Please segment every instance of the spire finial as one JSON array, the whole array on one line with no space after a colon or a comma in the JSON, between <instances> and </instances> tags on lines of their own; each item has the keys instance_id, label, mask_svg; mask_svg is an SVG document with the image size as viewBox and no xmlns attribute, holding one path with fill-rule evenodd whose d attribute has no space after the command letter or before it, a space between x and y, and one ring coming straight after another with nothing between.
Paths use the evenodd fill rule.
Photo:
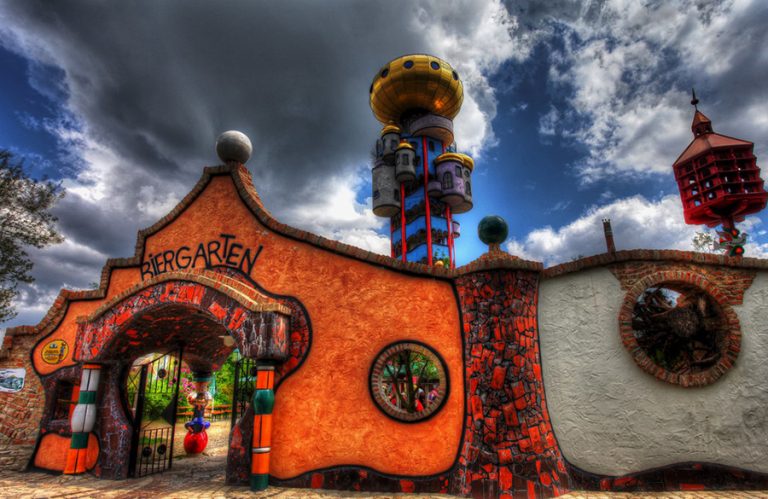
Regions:
<instances>
[{"instance_id":1,"label":"spire finial","mask_svg":"<svg viewBox=\"0 0 768 499\"><path fill-rule=\"evenodd\" d=\"M693 89L692 87L692 98L691 103L695 108L696 111L698 111L697 105L699 102L699 101L696 96L694 87Z\"/></svg>"}]
</instances>

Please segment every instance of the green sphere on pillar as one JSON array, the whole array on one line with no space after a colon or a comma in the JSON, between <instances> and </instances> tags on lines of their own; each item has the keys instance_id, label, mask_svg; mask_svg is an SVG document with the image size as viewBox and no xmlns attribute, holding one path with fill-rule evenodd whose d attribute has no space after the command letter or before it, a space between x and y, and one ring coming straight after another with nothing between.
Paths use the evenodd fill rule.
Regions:
<instances>
[{"instance_id":1,"label":"green sphere on pillar","mask_svg":"<svg viewBox=\"0 0 768 499\"><path fill-rule=\"evenodd\" d=\"M495 215L490 215L483 218L478 225L478 235L482 242L488 245L498 245L505 241L508 235L508 226L506 222L502 217Z\"/></svg>"}]
</instances>

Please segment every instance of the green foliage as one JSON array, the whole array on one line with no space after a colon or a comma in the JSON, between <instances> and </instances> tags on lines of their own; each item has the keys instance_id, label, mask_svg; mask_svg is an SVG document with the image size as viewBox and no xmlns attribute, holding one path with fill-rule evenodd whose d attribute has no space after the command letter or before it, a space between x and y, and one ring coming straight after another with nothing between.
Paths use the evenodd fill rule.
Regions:
<instances>
[{"instance_id":1,"label":"green foliage","mask_svg":"<svg viewBox=\"0 0 768 499\"><path fill-rule=\"evenodd\" d=\"M234 393L235 370L236 364L240 357L239 352L235 349L226 360L219 371L216 372L216 391L214 395L215 404L220 405L231 405L233 401Z\"/></svg>"},{"instance_id":2,"label":"green foliage","mask_svg":"<svg viewBox=\"0 0 768 499\"><path fill-rule=\"evenodd\" d=\"M144 421L152 421L160 419L166 409L171 404L175 390L170 390L165 393L155 392L149 392L145 393L144 406Z\"/></svg>"},{"instance_id":3,"label":"green foliage","mask_svg":"<svg viewBox=\"0 0 768 499\"><path fill-rule=\"evenodd\" d=\"M25 250L25 246L40 248L50 244L61 243L63 239L54 226L57 219L49 211L64 194L60 185L45 179L38 181L27 176L23 169L23 161L15 160L12 153L6 150L0 150L0 323L15 317L16 313L12 305L13 299L18 295L17 286L19 282L30 283L35 281L30 274L33 264Z\"/></svg>"}]
</instances>

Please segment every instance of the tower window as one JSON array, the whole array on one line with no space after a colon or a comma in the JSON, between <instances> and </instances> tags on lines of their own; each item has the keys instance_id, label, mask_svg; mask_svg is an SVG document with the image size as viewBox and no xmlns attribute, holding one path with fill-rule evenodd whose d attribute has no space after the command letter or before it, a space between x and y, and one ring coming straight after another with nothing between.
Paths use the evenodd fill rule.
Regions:
<instances>
[{"instance_id":1,"label":"tower window","mask_svg":"<svg viewBox=\"0 0 768 499\"><path fill-rule=\"evenodd\" d=\"M439 65L436 61L432 61L430 64L431 68L435 70L439 70L440 66Z\"/></svg>"},{"instance_id":2,"label":"tower window","mask_svg":"<svg viewBox=\"0 0 768 499\"><path fill-rule=\"evenodd\" d=\"M412 68L414 64L412 60L407 60L406 62L405 60L404 66L407 70L408 69Z\"/></svg>"},{"instance_id":3,"label":"tower window","mask_svg":"<svg viewBox=\"0 0 768 499\"><path fill-rule=\"evenodd\" d=\"M459 178L461 178L462 174L462 170L460 166L456 166L455 168L456 176Z\"/></svg>"},{"instance_id":4,"label":"tower window","mask_svg":"<svg viewBox=\"0 0 768 499\"><path fill-rule=\"evenodd\" d=\"M465 192L467 196L471 196L471 185L469 182L465 182Z\"/></svg>"},{"instance_id":5,"label":"tower window","mask_svg":"<svg viewBox=\"0 0 768 499\"><path fill-rule=\"evenodd\" d=\"M380 191L378 190L374 190L373 195L373 199L378 199L380 196Z\"/></svg>"},{"instance_id":6,"label":"tower window","mask_svg":"<svg viewBox=\"0 0 768 499\"><path fill-rule=\"evenodd\" d=\"M433 141L429 141L429 150L432 152L436 151L435 150L435 145Z\"/></svg>"},{"instance_id":7,"label":"tower window","mask_svg":"<svg viewBox=\"0 0 768 499\"><path fill-rule=\"evenodd\" d=\"M442 188L445 190L452 189L453 187L453 178L450 172L445 172L442 179Z\"/></svg>"},{"instance_id":8,"label":"tower window","mask_svg":"<svg viewBox=\"0 0 768 499\"><path fill-rule=\"evenodd\" d=\"M399 199L399 192L396 188L394 191L393 189L393 199Z\"/></svg>"}]
</instances>

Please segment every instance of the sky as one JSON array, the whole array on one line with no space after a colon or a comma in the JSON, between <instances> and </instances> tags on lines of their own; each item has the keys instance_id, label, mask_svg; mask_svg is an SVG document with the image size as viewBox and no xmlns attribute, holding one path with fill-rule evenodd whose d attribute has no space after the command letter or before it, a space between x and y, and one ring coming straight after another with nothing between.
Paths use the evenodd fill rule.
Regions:
<instances>
[{"instance_id":1,"label":"sky","mask_svg":"<svg viewBox=\"0 0 768 499\"><path fill-rule=\"evenodd\" d=\"M236 128L250 137L255 149L247 165L266 208L281 222L373 251L389 254L384 220L371 214L370 152L381 127L368 108L368 87L380 66L407 53L430 53L447 61L458 71L465 88L464 105L454 124L458 149L475 157L474 210L458 217L463 231L457 242L457 264L469 263L488 249L478 240L476 228L481 217L495 213L508 221L510 237L502 247L514 255L551 265L606 251L601 219L611 218L617 249L650 248L690 249L697 226L686 226L671 166L692 139L690 89L695 86L700 108L713 122L714 131L754 142L759 165L768 155L768 4L762 0L595 1L389 0L385 2L323 1L145 1L123 2L4 0L0 5L0 145L24 159L29 174L59 180L68 192L54 209L65 242L40 250L31 249L36 283L19 287L18 316L1 327L38 323L62 287L85 290L98 281L106 258L133 256L136 232L168 213L197 182L204 166L219 164L213 147L220 132ZM768 255L767 217L758 213L739 226L750 234L749 256Z\"/></svg>"}]
</instances>

